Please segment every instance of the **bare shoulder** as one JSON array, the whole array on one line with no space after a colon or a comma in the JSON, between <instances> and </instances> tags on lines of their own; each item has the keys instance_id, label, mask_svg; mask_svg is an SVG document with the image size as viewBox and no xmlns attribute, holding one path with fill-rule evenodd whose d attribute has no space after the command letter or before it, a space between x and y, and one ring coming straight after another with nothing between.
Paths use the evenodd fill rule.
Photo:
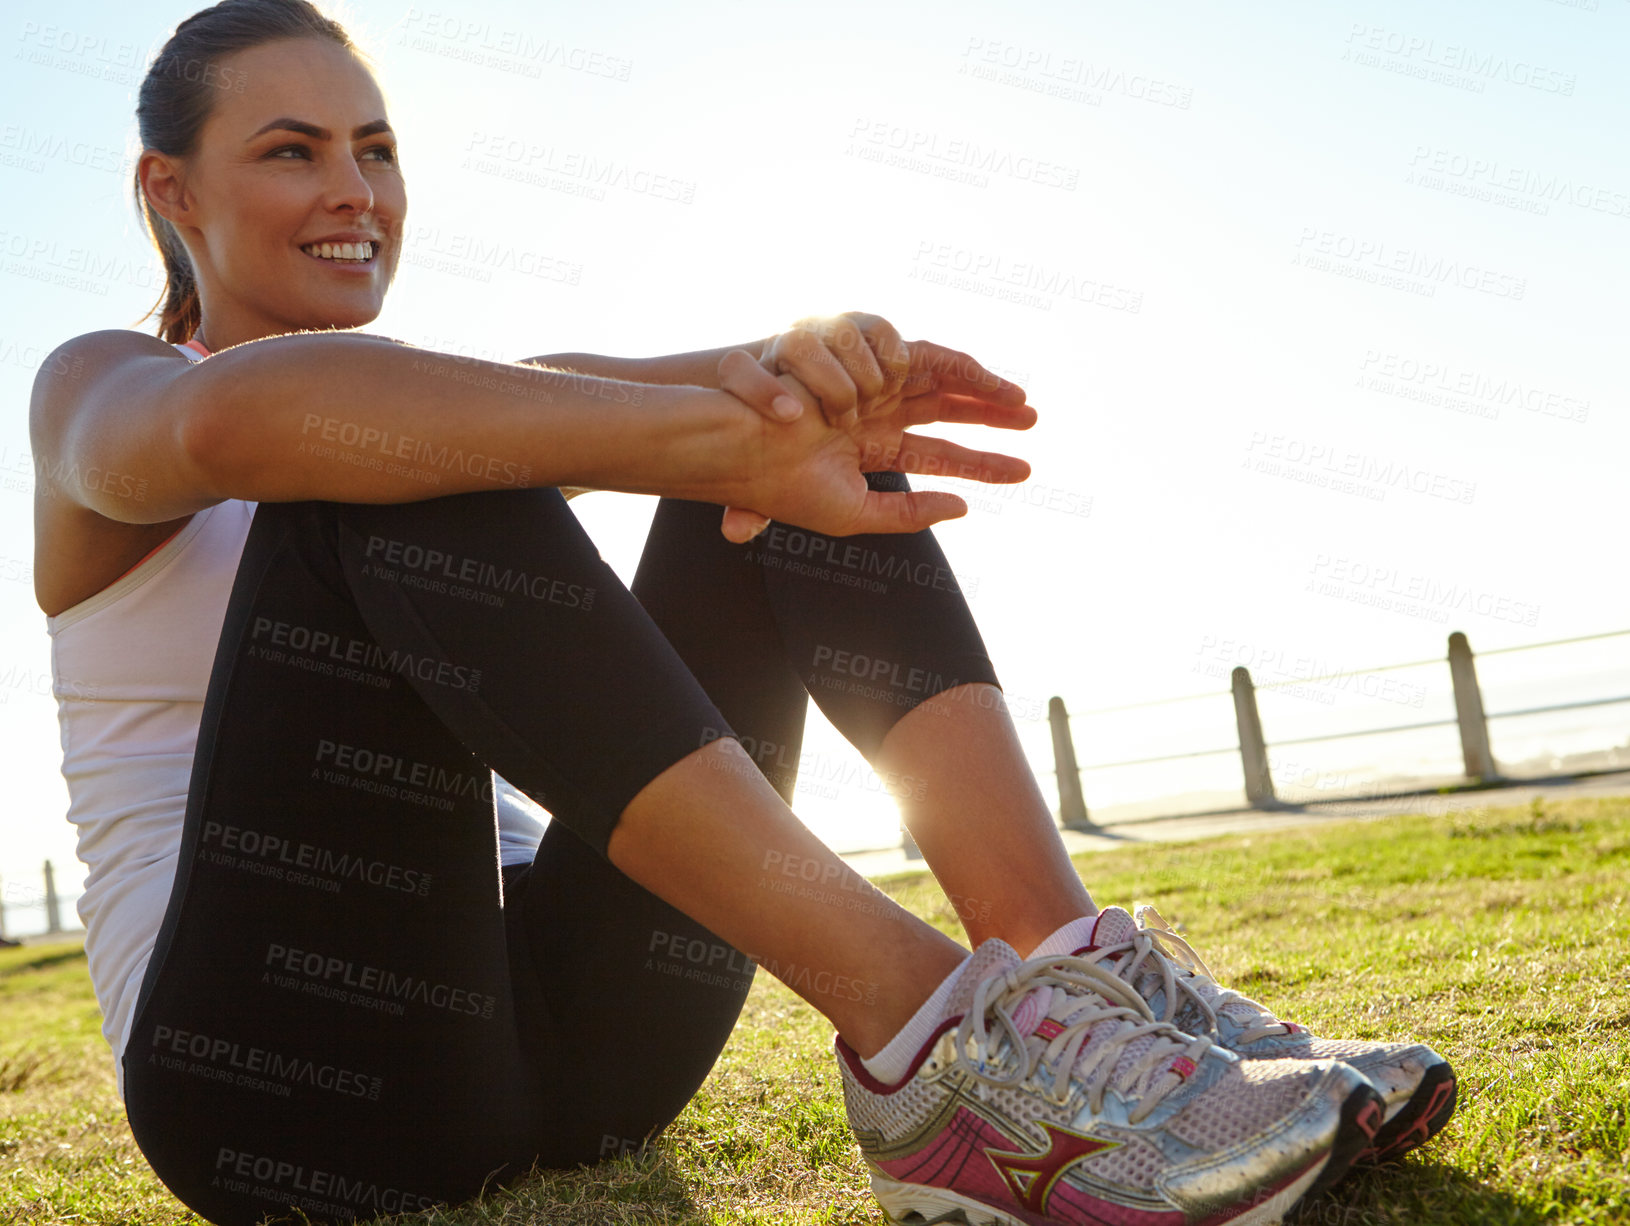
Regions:
<instances>
[{"instance_id":1,"label":"bare shoulder","mask_svg":"<svg viewBox=\"0 0 1630 1226\"><path fill-rule=\"evenodd\" d=\"M96 509L110 504L139 508L145 497L147 473L139 455L101 442L129 427L144 395L162 394L163 384L190 365L186 357L169 344L153 336L129 330L111 329L80 335L62 343L41 361L30 400L30 435L35 487L35 590L42 611L52 616L95 594L187 522L190 516L156 522L140 513L116 518Z\"/></svg>"},{"instance_id":2,"label":"bare shoulder","mask_svg":"<svg viewBox=\"0 0 1630 1226\"><path fill-rule=\"evenodd\" d=\"M146 366L158 360L186 365L189 360L171 345L154 336L126 329L105 329L76 336L62 343L43 359L36 375L30 400L30 428L36 448L66 425L78 409L129 377L134 361Z\"/></svg>"},{"instance_id":3,"label":"bare shoulder","mask_svg":"<svg viewBox=\"0 0 1630 1226\"><path fill-rule=\"evenodd\" d=\"M82 334L63 342L41 364L41 374L56 377L86 373L89 368L110 366L135 357L165 357L184 362L189 360L172 345L152 335L130 329L103 329Z\"/></svg>"}]
</instances>

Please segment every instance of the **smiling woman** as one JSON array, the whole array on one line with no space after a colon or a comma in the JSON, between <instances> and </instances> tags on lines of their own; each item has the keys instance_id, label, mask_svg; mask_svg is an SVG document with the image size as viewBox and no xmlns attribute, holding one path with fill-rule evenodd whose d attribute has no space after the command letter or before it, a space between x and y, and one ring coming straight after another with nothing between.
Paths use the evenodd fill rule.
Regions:
<instances>
[{"instance_id":1,"label":"smiling woman","mask_svg":"<svg viewBox=\"0 0 1630 1226\"><path fill-rule=\"evenodd\" d=\"M217 304L215 348L226 347L228 335L246 337L312 326L299 318L319 304L330 326L355 326L377 317L400 256L399 236L406 214L406 193L383 97L371 73L356 70L361 53L335 22L286 10L286 17L255 27L258 35L279 30L283 37L243 47L252 18L221 16L191 42L175 46L170 63L158 60L144 82L137 112L145 155L135 180L137 202L164 258L168 280L159 334L171 342L191 340L199 329L201 308L190 258L173 224L153 202L174 208L190 192L201 209L231 197L240 208L219 211L241 223L213 236L212 263L225 277L240 269L244 285L262 284L279 273L287 291L281 301L256 293L243 302ZM347 141L319 124L285 114L257 124L266 91L249 87L257 81L287 83L292 98L318 98L340 84L346 109L377 116L352 128ZM206 56L211 65L230 48L236 52L216 85L186 68ZM335 229L330 218L344 208L368 219L366 225ZM313 216L313 182L322 183L324 216ZM332 280L306 266L299 253L323 263Z\"/></svg>"},{"instance_id":2,"label":"smiling woman","mask_svg":"<svg viewBox=\"0 0 1630 1226\"><path fill-rule=\"evenodd\" d=\"M760 963L831 1020L850 1111L879 1198L893 1218L986 1222L1265 1222L1341 1175L1357 1153L1408 1149L1442 1125L1454 1103L1448 1065L1418 1044L1348 1044L1339 1063L1299 1030L1165 957L1179 939L1097 910L1070 864L1007 714L981 637L930 525L966 509L955 496L911 491L904 473L953 471L981 481L1022 481L1026 463L910 432L935 421L1024 430L1036 420L1021 391L968 358L861 313L808 321L742 345L648 359L556 354L514 363L466 360L356 331L377 318L400 257L407 193L380 86L342 29L303 0L226 0L180 24L142 84L137 191L168 274L157 338L118 330L69 339L40 369L29 418L37 455L54 458L36 503L36 592L51 631L70 811L90 873L80 906L91 970L135 1138L167 1187L212 1222L251 1223L289 1207L324 1222L466 1200L494 1180L628 1151L673 1121L712 1066ZM809 696L885 779L909 781L906 822L947 894L967 899L971 955L855 876L789 810ZM602 562L560 489L584 486L662 496L632 588Z\"/></svg>"}]
</instances>

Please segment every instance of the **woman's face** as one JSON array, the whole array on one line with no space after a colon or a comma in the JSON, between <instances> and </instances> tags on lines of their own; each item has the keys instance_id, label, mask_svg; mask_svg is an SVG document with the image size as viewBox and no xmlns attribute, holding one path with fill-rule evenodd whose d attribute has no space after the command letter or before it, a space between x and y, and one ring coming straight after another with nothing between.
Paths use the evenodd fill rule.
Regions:
<instances>
[{"instance_id":1,"label":"woman's face","mask_svg":"<svg viewBox=\"0 0 1630 1226\"><path fill-rule=\"evenodd\" d=\"M178 226L195 260L206 331L224 344L297 329L358 327L377 317L398 262L407 195L381 93L368 68L353 54L323 38L302 38L265 44L222 60L216 80L231 84L217 91L198 146L182 174L190 209ZM354 246L349 253L335 244L347 241L374 247Z\"/></svg>"}]
</instances>

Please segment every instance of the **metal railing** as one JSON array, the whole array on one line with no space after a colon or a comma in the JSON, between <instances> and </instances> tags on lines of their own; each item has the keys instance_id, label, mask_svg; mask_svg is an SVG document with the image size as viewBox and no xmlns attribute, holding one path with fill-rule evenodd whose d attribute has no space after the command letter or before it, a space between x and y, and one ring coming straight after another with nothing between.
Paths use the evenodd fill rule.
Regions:
<instances>
[{"instance_id":1,"label":"metal railing","mask_svg":"<svg viewBox=\"0 0 1630 1226\"><path fill-rule=\"evenodd\" d=\"M1081 772L1239 753L1247 800L1253 807L1272 808L1278 802L1256 702L1257 692L1399 670L1449 664L1456 714L1451 718L1343 730L1310 736L1274 739L1274 746L1302 745L1458 725L1466 779L1483 784L1501 781L1488 736L1488 721L1630 703L1630 694L1558 703L1485 713L1472 652L1463 632L1449 635L1447 659L1427 659L1254 684L1248 667L1233 668L1229 692L1209 691L1089 710L1070 716L1061 698L1052 698L1049 708L1062 822L1067 828L1090 827L1081 778ZM1215 701L1226 693L1233 697L1237 741L1220 747L1077 765L1069 720L1204 700ZM1491 649L1480 654L1490 656L1630 636L1628 629Z\"/></svg>"},{"instance_id":2,"label":"metal railing","mask_svg":"<svg viewBox=\"0 0 1630 1226\"><path fill-rule=\"evenodd\" d=\"M1269 760L1269 743L1263 733L1256 700L1256 693L1413 668L1449 665L1456 708L1455 717L1373 727L1350 728L1316 735L1273 739L1272 746L1283 747L1458 726L1466 779L1484 784L1502 781L1487 735L1489 721L1630 703L1630 694L1485 713L1471 649L1464 633L1450 634L1447 659L1427 659L1254 683L1246 666L1232 669L1229 690L1213 690L1100 708L1069 714L1061 697L1051 697L1048 706L1062 823L1066 828L1094 828L1086 806L1083 772L1240 754L1247 802L1257 808L1275 808L1279 803ZM1222 746L1108 761L1078 763L1069 721L1205 700L1214 701L1230 695L1234 704L1236 741ZM52 864L45 862L41 890L10 879L0 882L0 937L7 936L7 910L44 908L47 935L64 931ZM1490 649L1479 654L1487 657L1629 636L1630 629Z\"/></svg>"}]
</instances>

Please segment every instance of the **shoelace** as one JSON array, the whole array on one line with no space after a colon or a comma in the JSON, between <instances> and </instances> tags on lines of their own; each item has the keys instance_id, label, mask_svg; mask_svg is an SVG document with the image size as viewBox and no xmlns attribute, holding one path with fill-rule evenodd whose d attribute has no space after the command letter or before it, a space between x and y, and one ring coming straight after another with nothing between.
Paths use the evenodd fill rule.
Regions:
<instances>
[{"instance_id":1,"label":"shoelace","mask_svg":"<svg viewBox=\"0 0 1630 1226\"><path fill-rule=\"evenodd\" d=\"M1264 1037L1293 1033L1292 1025L1274 1019L1254 1001L1232 989L1221 986L1199 955L1182 937L1168 929L1138 928L1128 940L1087 952L1080 957L1094 964L1104 961L1114 962L1117 955L1130 951L1136 956L1122 960L1113 973L1128 984L1135 984L1140 967L1150 962L1161 976L1165 994L1164 1022L1171 1023L1177 1014L1177 989L1181 988L1201 1011L1212 1034L1221 1034L1217 1019L1217 1009L1230 1004L1242 1004L1269 1021L1244 1030L1236 1042L1245 1045ZM1210 1001L1195 984L1199 979L1210 985ZM1174 972L1174 961L1181 966L1181 974Z\"/></svg>"},{"instance_id":2,"label":"shoelace","mask_svg":"<svg viewBox=\"0 0 1630 1226\"><path fill-rule=\"evenodd\" d=\"M1040 957L979 982L971 1007L958 1027L956 1063L978 1079L997 1086L1017 1085L1031 1078L1038 1065L1047 1065L1052 1086L1043 1096L1060 1108L1069 1101L1072 1076L1088 1088L1091 1110L1101 1112L1104 1095L1112 1083L1122 1092L1132 1092L1142 1083L1143 1096L1127 1117L1135 1125L1148 1115L1162 1099L1185 1080L1214 1042L1210 1038L1189 1036L1165 1022L1155 1020L1146 1002L1127 984L1108 971L1082 959ZM1053 990L1043 1017L1058 1026L1043 1047L1029 1044L1015 1021L1011 1008L1040 987ZM1006 1076L987 1067L993 1051L986 1018L994 1018L1019 1061ZM1114 1063L1126 1045L1148 1034L1157 1038L1145 1055L1117 1076ZM1091 1040L1091 1050L1082 1058L1092 1027L1111 1018L1124 1023L1118 1031ZM1060 992L1080 997L1055 1018ZM1167 1075L1158 1084L1148 1085L1153 1071L1164 1064ZM980 1066L968 1058L970 1042L979 1056ZM1171 1047L1182 1049L1174 1058Z\"/></svg>"}]
</instances>

